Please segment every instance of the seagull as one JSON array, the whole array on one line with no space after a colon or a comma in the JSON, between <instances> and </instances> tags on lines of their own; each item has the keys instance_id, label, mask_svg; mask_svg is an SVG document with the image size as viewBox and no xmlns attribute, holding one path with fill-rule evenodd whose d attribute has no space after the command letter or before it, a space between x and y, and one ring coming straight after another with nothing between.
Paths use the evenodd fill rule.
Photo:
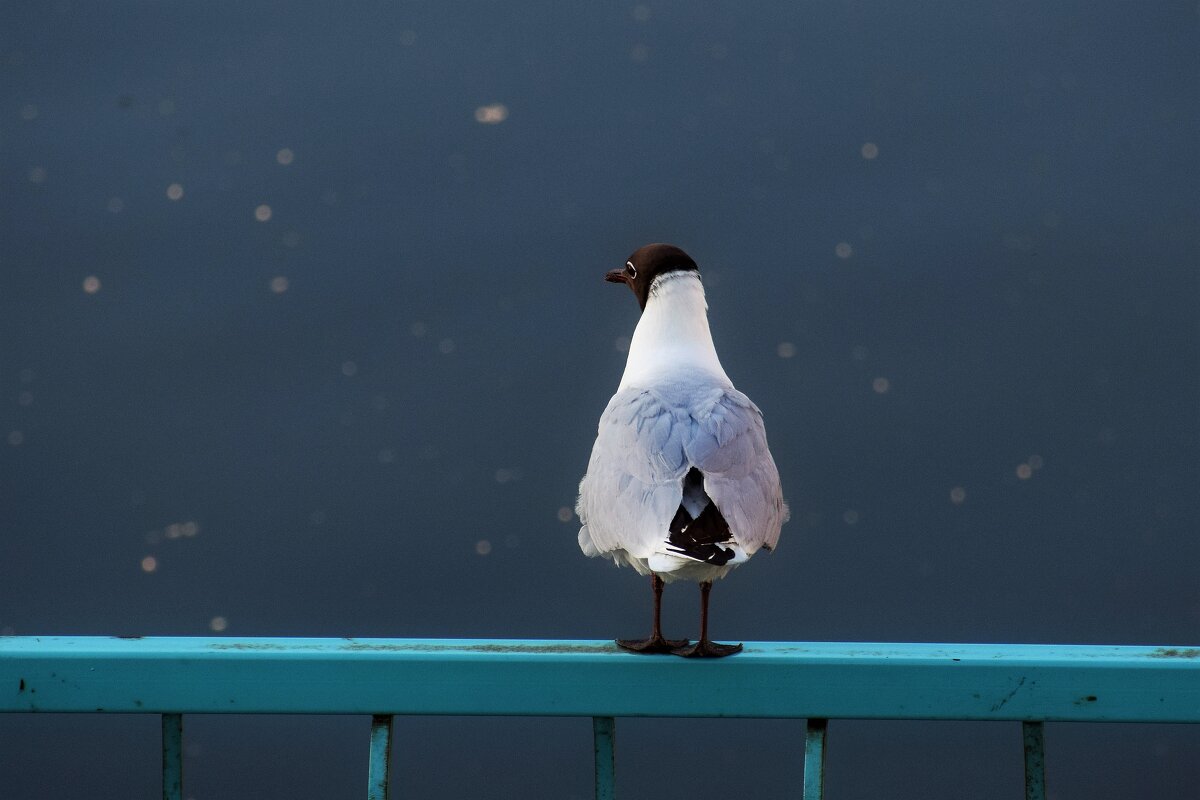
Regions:
<instances>
[{"instance_id":1,"label":"seagull","mask_svg":"<svg viewBox=\"0 0 1200 800\"><path fill-rule=\"evenodd\" d=\"M788 515L776 466L768 448L760 409L735 388L720 364L709 328L705 293L695 261L677 246L657 243L638 248L621 268L607 272L604 280L629 286L643 310L630 344L626 366L617 390L602 415L586 473L580 484L576 512L582 522L577 541L587 557L602 556L650 577L655 601L651 637L639 640L616 640L620 647L638 653L670 653L686 657L721 657L739 652L743 645L719 644L708 639L708 605L712 582L746 561L760 549L773 550ZM660 627L663 584L679 580L698 582L701 600L700 639L695 643L664 638Z\"/></svg>"}]
</instances>

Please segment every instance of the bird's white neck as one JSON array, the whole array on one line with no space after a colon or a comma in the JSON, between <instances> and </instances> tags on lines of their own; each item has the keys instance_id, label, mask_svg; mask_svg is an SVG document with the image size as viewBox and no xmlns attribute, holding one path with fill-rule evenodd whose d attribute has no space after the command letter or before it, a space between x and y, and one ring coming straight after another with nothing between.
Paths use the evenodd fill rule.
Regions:
<instances>
[{"instance_id":1,"label":"bird's white neck","mask_svg":"<svg viewBox=\"0 0 1200 800\"><path fill-rule=\"evenodd\" d=\"M669 377L676 372L694 373L702 371L727 384L731 384L718 359L709 328L705 295L698 273L691 271L672 271L657 278L652 286L647 303L631 341L626 367L619 388L646 387Z\"/></svg>"}]
</instances>

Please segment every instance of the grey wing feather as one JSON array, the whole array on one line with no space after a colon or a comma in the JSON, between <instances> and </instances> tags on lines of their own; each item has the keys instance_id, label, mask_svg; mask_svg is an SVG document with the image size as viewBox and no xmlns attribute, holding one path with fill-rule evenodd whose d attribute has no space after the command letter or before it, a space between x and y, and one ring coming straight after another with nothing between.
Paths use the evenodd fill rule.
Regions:
<instances>
[{"instance_id":1,"label":"grey wing feather","mask_svg":"<svg viewBox=\"0 0 1200 800\"><path fill-rule=\"evenodd\" d=\"M687 450L688 460L704 474L704 489L728 522L735 539L750 556L761 547L775 548L781 528L788 515L776 466L768 448L761 412L743 393L728 388L707 410L696 409L697 430Z\"/></svg>"},{"instance_id":2,"label":"grey wing feather","mask_svg":"<svg viewBox=\"0 0 1200 800\"><path fill-rule=\"evenodd\" d=\"M583 524L579 537L580 545L589 556L623 550L636 557L647 558L662 539L682 498L682 478L687 469L681 420L652 393L641 389L628 389L614 395L602 416L586 474L581 482L577 512Z\"/></svg>"}]
</instances>

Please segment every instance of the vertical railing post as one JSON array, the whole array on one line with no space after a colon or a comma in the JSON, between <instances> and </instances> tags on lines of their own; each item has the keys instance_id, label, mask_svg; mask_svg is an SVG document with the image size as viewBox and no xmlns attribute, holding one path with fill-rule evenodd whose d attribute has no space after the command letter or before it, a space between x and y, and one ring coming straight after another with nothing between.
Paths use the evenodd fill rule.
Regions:
<instances>
[{"instance_id":1,"label":"vertical railing post","mask_svg":"<svg viewBox=\"0 0 1200 800\"><path fill-rule=\"evenodd\" d=\"M1045 800L1044 723L1039 721L1024 721L1022 725L1025 774L1025 794L1026 800Z\"/></svg>"},{"instance_id":2,"label":"vertical railing post","mask_svg":"<svg viewBox=\"0 0 1200 800\"><path fill-rule=\"evenodd\" d=\"M182 800L182 715L177 713L165 713L161 715L162 733L162 766L163 800Z\"/></svg>"},{"instance_id":3,"label":"vertical railing post","mask_svg":"<svg viewBox=\"0 0 1200 800\"><path fill-rule=\"evenodd\" d=\"M368 800L388 800L390 789L390 761L393 721L393 715L374 715L371 724L369 756Z\"/></svg>"},{"instance_id":4,"label":"vertical railing post","mask_svg":"<svg viewBox=\"0 0 1200 800\"><path fill-rule=\"evenodd\" d=\"M820 718L811 718L807 720L803 780L803 800L824 800L825 747L828 720Z\"/></svg>"},{"instance_id":5,"label":"vertical railing post","mask_svg":"<svg viewBox=\"0 0 1200 800\"><path fill-rule=\"evenodd\" d=\"M615 800L615 720L611 717L593 717L595 772L595 800Z\"/></svg>"}]
</instances>

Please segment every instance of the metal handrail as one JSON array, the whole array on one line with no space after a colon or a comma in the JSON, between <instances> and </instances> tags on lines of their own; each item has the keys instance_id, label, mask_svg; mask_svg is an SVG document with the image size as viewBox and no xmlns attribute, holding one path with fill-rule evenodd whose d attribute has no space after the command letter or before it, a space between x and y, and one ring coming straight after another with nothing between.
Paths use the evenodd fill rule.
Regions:
<instances>
[{"instance_id":1,"label":"metal handrail","mask_svg":"<svg viewBox=\"0 0 1200 800\"><path fill-rule=\"evenodd\" d=\"M226 638L34 637L0 637L0 712L160 713L163 718L164 798L182 798L182 715L192 713L370 714L369 798L386 798L393 715L592 716L594 723L597 798L613 797L616 717L711 717L806 718L804 798L822 798L827 719L1009 720L1022 722L1027 798L1044 798L1043 721L1200 722L1200 647L1139 646L746 642L743 653L717 661L628 654L607 641ZM709 691L718 675L724 690Z\"/></svg>"}]
</instances>

